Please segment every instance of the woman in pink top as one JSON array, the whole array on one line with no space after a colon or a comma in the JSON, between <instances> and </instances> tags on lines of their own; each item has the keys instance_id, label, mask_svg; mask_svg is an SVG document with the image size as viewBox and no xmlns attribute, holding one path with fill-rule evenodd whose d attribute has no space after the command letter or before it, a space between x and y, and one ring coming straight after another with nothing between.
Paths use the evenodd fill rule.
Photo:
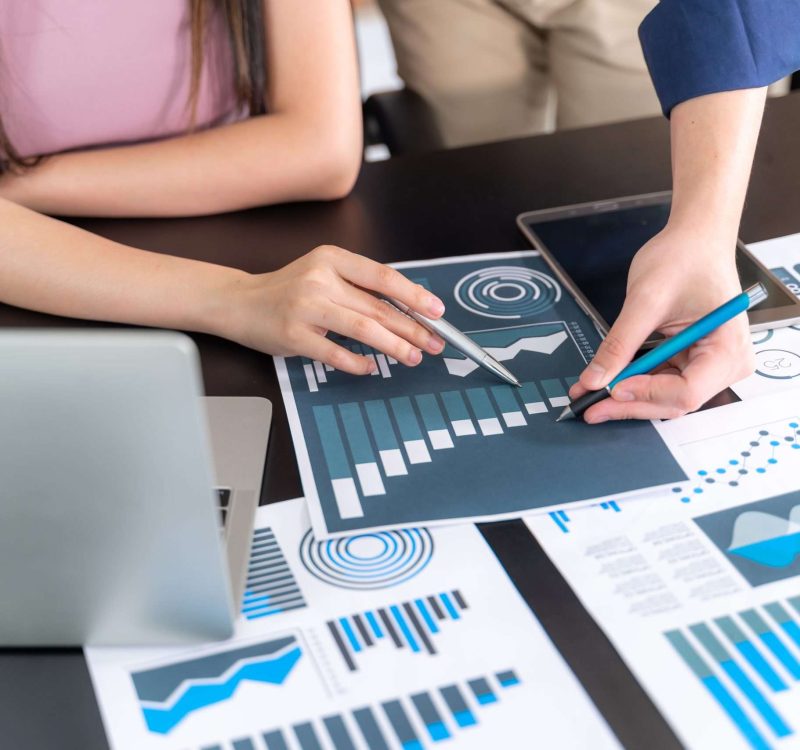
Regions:
<instances>
[{"instance_id":1,"label":"woman in pink top","mask_svg":"<svg viewBox=\"0 0 800 750\"><path fill-rule=\"evenodd\" d=\"M392 269L335 247L321 247L275 273L253 275L236 269L133 249L83 231L43 215L141 217L201 215L287 201L341 198L350 191L360 167L362 129L351 12L347 0L139 0L129 3L76 0L10 0L0 5L0 301L59 315L208 332L272 353L307 355L350 373L370 373L373 363L325 339L327 329L353 336L409 365L418 364L423 352L440 353L443 342L362 289L391 294L432 318L442 314L442 302Z\"/></svg>"}]
</instances>

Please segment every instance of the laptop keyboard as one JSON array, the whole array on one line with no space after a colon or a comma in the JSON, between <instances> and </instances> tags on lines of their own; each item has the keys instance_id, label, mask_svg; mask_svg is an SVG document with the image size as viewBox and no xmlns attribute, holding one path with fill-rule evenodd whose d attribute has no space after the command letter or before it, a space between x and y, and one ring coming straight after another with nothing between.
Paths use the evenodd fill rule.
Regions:
<instances>
[{"instance_id":1,"label":"laptop keyboard","mask_svg":"<svg viewBox=\"0 0 800 750\"><path fill-rule=\"evenodd\" d=\"M223 528L226 526L230 501L232 492L231 488L223 487L214 488L218 498L218 507L220 514L221 524Z\"/></svg>"}]
</instances>

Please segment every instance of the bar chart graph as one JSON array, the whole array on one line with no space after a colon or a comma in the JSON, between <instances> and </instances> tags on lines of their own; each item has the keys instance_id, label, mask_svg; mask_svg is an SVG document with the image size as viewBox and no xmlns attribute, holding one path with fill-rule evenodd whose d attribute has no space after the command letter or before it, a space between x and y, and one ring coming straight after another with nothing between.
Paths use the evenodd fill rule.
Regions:
<instances>
[{"instance_id":1,"label":"bar chart graph","mask_svg":"<svg viewBox=\"0 0 800 750\"><path fill-rule=\"evenodd\" d=\"M687 477L650 423L594 425L591 433L579 422L555 424L556 417L568 402L568 392L593 355L600 338L590 321L570 296L556 295L540 306L534 292L524 314L494 315L500 309L517 310L507 299L473 305L457 301L453 291L467 275L488 268L490 282L497 270L490 260L454 260L420 269L429 287L445 301L449 321L506 364L523 386L511 388L448 345L441 356L425 356L417 367L400 366L339 337L333 339L377 360L375 376L354 377L296 357L276 361L306 496L313 509L312 522L320 539L348 532L510 514L640 490L645 487L683 481ZM511 259L502 276L538 279L550 271L539 258L530 256ZM594 477L584 470L586 453L608 470ZM510 293L512 281L497 280ZM412 279L417 269L408 267Z\"/></svg>"},{"instance_id":2,"label":"bar chart graph","mask_svg":"<svg viewBox=\"0 0 800 750\"><path fill-rule=\"evenodd\" d=\"M408 653L434 655L438 652L434 641L450 623L460 621L468 607L466 600L459 590L454 590L372 610L328 621L326 626L348 670L354 672L358 670L357 659L369 649L378 646L392 644L395 649L404 650Z\"/></svg>"},{"instance_id":3,"label":"bar chart graph","mask_svg":"<svg viewBox=\"0 0 800 750\"><path fill-rule=\"evenodd\" d=\"M796 735L797 716L782 712L776 705L775 696L800 688L800 596L751 608L665 633L667 639L688 668L703 685L715 702L754 750L766 750L774 746L772 742Z\"/></svg>"},{"instance_id":4,"label":"bar chart graph","mask_svg":"<svg viewBox=\"0 0 800 750\"><path fill-rule=\"evenodd\" d=\"M335 714L298 722L286 728L274 728L262 732L258 738L242 737L232 743L236 750L249 750L266 746L266 750L288 750L293 747L302 750L319 750L330 747L336 750L353 750L357 747L367 747L371 750L388 750L399 747L403 750L422 750L444 740L455 739L460 732L471 730L480 725L481 711L501 702L503 693L521 683L513 668L462 682L444 685L432 690L418 692Z\"/></svg>"},{"instance_id":5,"label":"bar chart graph","mask_svg":"<svg viewBox=\"0 0 800 750\"><path fill-rule=\"evenodd\" d=\"M271 528L266 527L254 530L242 608L242 613L247 620L254 620L292 610L302 608L306 606L302 593Z\"/></svg>"}]
</instances>

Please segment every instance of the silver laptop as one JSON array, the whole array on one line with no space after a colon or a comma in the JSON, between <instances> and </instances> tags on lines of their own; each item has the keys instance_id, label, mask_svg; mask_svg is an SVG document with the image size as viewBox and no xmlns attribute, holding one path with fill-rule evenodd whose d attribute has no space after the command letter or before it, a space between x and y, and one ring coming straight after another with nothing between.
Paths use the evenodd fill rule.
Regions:
<instances>
[{"instance_id":1,"label":"silver laptop","mask_svg":"<svg viewBox=\"0 0 800 750\"><path fill-rule=\"evenodd\" d=\"M271 403L261 398L204 398L197 350L190 337L167 331L13 330L0 330L0 646L61 645L166 645L229 637L240 607L271 422Z\"/></svg>"}]
</instances>

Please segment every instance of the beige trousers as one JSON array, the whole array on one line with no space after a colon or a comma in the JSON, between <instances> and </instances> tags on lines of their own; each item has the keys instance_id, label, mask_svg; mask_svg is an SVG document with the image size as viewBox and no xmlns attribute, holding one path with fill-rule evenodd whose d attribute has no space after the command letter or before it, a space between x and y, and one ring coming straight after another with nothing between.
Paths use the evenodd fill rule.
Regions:
<instances>
[{"instance_id":1,"label":"beige trousers","mask_svg":"<svg viewBox=\"0 0 800 750\"><path fill-rule=\"evenodd\" d=\"M658 0L378 0L390 26L400 77L431 104L447 146L454 146L533 134L560 128L572 128L659 114L660 109L642 54L637 35L638 26Z\"/></svg>"}]
</instances>

